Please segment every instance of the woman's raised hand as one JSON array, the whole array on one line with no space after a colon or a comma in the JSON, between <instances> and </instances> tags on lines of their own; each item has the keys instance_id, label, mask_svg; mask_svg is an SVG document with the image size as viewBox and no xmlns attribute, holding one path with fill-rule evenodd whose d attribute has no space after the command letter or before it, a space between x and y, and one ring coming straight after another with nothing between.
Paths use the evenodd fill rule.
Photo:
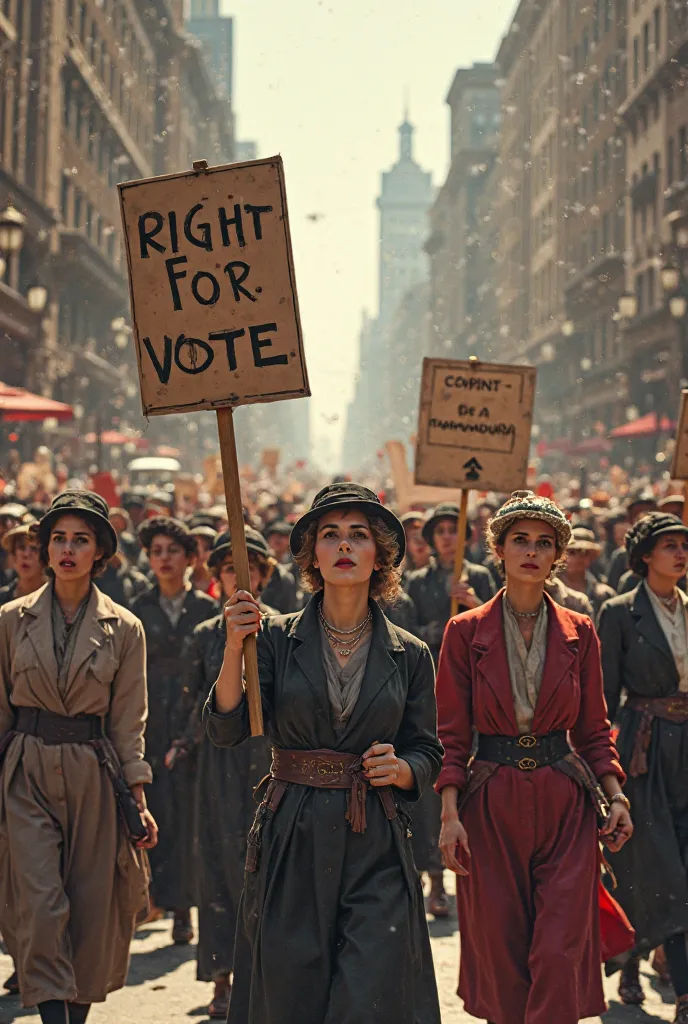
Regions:
<instances>
[{"instance_id":1,"label":"woman's raised hand","mask_svg":"<svg viewBox=\"0 0 688 1024\"><path fill-rule=\"evenodd\" d=\"M224 615L226 627L226 647L237 653L241 653L245 637L257 632L260 627L261 615L258 603L248 591L237 590L231 597L224 608Z\"/></svg>"}]
</instances>

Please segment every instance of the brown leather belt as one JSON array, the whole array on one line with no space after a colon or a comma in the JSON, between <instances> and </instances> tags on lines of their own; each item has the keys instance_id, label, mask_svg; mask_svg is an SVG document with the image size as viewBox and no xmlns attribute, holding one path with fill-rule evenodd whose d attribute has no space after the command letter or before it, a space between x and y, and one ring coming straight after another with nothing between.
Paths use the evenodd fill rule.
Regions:
<instances>
[{"instance_id":1,"label":"brown leather belt","mask_svg":"<svg viewBox=\"0 0 688 1024\"><path fill-rule=\"evenodd\" d=\"M688 694L679 693L672 696L659 698L646 698L638 696L628 696L625 706L641 713L641 718L636 735L629 770L629 774L634 777L646 774L648 770L647 753L651 739L652 725L654 719L658 718L680 724L688 721Z\"/></svg>"},{"instance_id":2,"label":"brown leather belt","mask_svg":"<svg viewBox=\"0 0 688 1024\"><path fill-rule=\"evenodd\" d=\"M348 796L346 818L350 823L353 832L362 833L366 827L366 799L368 786L360 756L329 750L286 750L273 748L272 756L271 778L275 783L266 799L271 810L276 810L288 783L319 788L351 790ZM397 818L397 811L390 787L379 787L374 789L380 799L388 819Z\"/></svg>"}]
</instances>

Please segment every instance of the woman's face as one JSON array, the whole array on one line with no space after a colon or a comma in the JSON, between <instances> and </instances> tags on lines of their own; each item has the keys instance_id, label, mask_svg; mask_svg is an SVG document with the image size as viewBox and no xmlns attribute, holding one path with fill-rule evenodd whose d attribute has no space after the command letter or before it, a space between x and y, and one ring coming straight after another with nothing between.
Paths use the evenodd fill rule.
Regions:
<instances>
[{"instance_id":1,"label":"woman's face","mask_svg":"<svg viewBox=\"0 0 688 1024\"><path fill-rule=\"evenodd\" d=\"M186 570L190 563L190 558L182 544L175 539L159 533L153 537L148 554L151 569L158 581L170 583L176 582L181 586Z\"/></svg>"},{"instance_id":2,"label":"woman's face","mask_svg":"<svg viewBox=\"0 0 688 1024\"><path fill-rule=\"evenodd\" d=\"M14 546L13 555L13 561L14 567L20 579L30 579L41 575L42 569L40 562L39 549L39 545L37 540L33 540L26 536L23 536L18 538Z\"/></svg>"},{"instance_id":3,"label":"woman's face","mask_svg":"<svg viewBox=\"0 0 688 1024\"><path fill-rule=\"evenodd\" d=\"M630 524L627 520L613 525L612 531L614 546L617 548L623 546L626 532L628 531Z\"/></svg>"},{"instance_id":4,"label":"woman's face","mask_svg":"<svg viewBox=\"0 0 688 1024\"><path fill-rule=\"evenodd\" d=\"M444 562L448 561L455 556L457 544L457 519L446 517L439 520L433 531L433 546L440 560Z\"/></svg>"},{"instance_id":5,"label":"woman's face","mask_svg":"<svg viewBox=\"0 0 688 1024\"><path fill-rule=\"evenodd\" d=\"M127 522L125 518L117 513L115 513L110 516L110 522L119 536L127 529Z\"/></svg>"},{"instance_id":6,"label":"woman's face","mask_svg":"<svg viewBox=\"0 0 688 1024\"><path fill-rule=\"evenodd\" d=\"M207 537L200 535L196 535L196 547L198 564L202 565L206 565L212 549L212 541Z\"/></svg>"},{"instance_id":7,"label":"woman's face","mask_svg":"<svg viewBox=\"0 0 688 1024\"><path fill-rule=\"evenodd\" d=\"M575 576L583 574L587 570L590 560L590 555L589 551L581 548L570 548L567 550L566 569L571 575Z\"/></svg>"},{"instance_id":8,"label":"woman's face","mask_svg":"<svg viewBox=\"0 0 688 1024\"><path fill-rule=\"evenodd\" d=\"M336 586L356 586L368 583L374 570L378 568L376 544L366 515L354 509L349 511L327 513L318 521L316 537L314 565L320 572L325 583Z\"/></svg>"},{"instance_id":9,"label":"woman's face","mask_svg":"<svg viewBox=\"0 0 688 1024\"><path fill-rule=\"evenodd\" d=\"M52 527L48 545L49 564L57 580L73 582L90 576L94 562L104 555L103 549L98 546L95 531L89 523L77 515L66 515L59 518Z\"/></svg>"},{"instance_id":10,"label":"woman's face","mask_svg":"<svg viewBox=\"0 0 688 1024\"><path fill-rule=\"evenodd\" d=\"M412 563L415 568L422 568L428 563L431 553L431 549L424 539L421 532L422 526L418 523L409 528L405 531L406 535L407 551L409 557Z\"/></svg>"},{"instance_id":11,"label":"woman's face","mask_svg":"<svg viewBox=\"0 0 688 1024\"><path fill-rule=\"evenodd\" d=\"M688 537L680 532L664 534L658 538L652 551L643 558L648 567L648 573L667 579L673 579L675 583L685 574L688 563Z\"/></svg>"},{"instance_id":12,"label":"woman's face","mask_svg":"<svg viewBox=\"0 0 688 1024\"><path fill-rule=\"evenodd\" d=\"M557 557L556 542L556 532L553 526L546 522L527 518L515 522L508 530L503 544L497 546L497 554L504 562L506 575L508 580L526 583L540 583L546 580Z\"/></svg>"},{"instance_id":13,"label":"woman's face","mask_svg":"<svg viewBox=\"0 0 688 1024\"><path fill-rule=\"evenodd\" d=\"M238 590L233 558L230 554L224 560L220 569L220 580L224 598L228 599ZM262 589L262 584L267 566L256 556L249 553L250 590L253 596L257 597Z\"/></svg>"}]
</instances>

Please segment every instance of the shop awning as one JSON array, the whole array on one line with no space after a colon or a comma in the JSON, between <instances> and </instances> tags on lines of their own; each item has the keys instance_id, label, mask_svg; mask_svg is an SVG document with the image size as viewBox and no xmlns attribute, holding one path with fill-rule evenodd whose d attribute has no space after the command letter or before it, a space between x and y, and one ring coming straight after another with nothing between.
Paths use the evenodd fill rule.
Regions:
<instances>
[{"instance_id":1,"label":"shop awning","mask_svg":"<svg viewBox=\"0 0 688 1024\"><path fill-rule=\"evenodd\" d=\"M611 441L604 437L598 436L584 439L574 445L570 449L570 454L602 454L610 452L613 446Z\"/></svg>"},{"instance_id":2,"label":"shop awning","mask_svg":"<svg viewBox=\"0 0 688 1024\"><path fill-rule=\"evenodd\" d=\"M0 381L0 420L7 422L40 421L53 418L59 421L67 421L73 419L73 410L71 406L31 393L21 388L8 386Z\"/></svg>"},{"instance_id":3,"label":"shop awning","mask_svg":"<svg viewBox=\"0 0 688 1024\"><path fill-rule=\"evenodd\" d=\"M650 436L663 432L670 433L675 430L676 423L665 416L659 417L656 412L651 412L611 431L609 437L614 438L624 438L629 439Z\"/></svg>"},{"instance_id":4,"label":"shop awning","mask_svg":"<svg viewBox=\"0 0 688 1024\"><path fill-rule=\"evenodd\" d=\"M113 430L105 430L100 436L101 443L105 445L118 446L123 446L127 444L134 444L138 450L146 450L150 447L150 443L146 438L138 437L133 437L127 434ZM98 442L98 434L91 432L85 435L84 440L87 444L93 444Z\"/></svg>"}]
</instances>

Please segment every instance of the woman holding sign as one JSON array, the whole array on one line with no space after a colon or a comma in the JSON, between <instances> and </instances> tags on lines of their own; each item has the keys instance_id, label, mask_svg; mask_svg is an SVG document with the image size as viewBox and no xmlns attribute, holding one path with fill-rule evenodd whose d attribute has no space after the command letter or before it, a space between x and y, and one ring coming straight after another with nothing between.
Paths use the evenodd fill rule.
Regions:
<instances>
[{"instance_id":1,"label":"woman holding sign","mask_svg":"<svg viewBox=\"0 0 688 1024\"><path fill-rule=\"evenodd\" d=\"M426 645L387 621L376 601L394 599L404 552L404 528L370 489L345 482L324 488L292 531L291 546L304 580L315 594L303 612L262 622L258 602L245 591L233 595L225 610L227 638L223 665L206 707L208 733L217 745L234 746L249 736L247 705L242 688L242 638L259 630L258 655L264 720L273 748L272 771L250 835L236 949L234 981L228 1019L231 1024L299 1024L303 1021L348 1024L377 1024L383 1016L396 1024L440 1024L440 1014L421 889L411 850L407 803L415 801L438 774L442 751L437 739L432 660Z\"/></svg>"},{"instance_id":2,"label":"woman holding sign","mask_svg":"<svg viewBox=\"0 0 688 1024\"><path fill-rule=\"evenodd\" d=\"M437 680L440 735L445 746L445 761L436 786L442 795L443 822L440 843L447 866L457 873L458 902L462 933L459 993L469 1014L503 1024L570 1024L605 1011L600 965L598 814L605 813L601 831L610 849L619 849L632 833L628 802L620 788L625 779L611 736L603 694L598 641L590 618L555 605L544 586L566 550L572 532L564 513L551 501L520 490L488 522L488 540L505 576L506 586L491 602L450 620L445 634ZM476 758L468 768L476 732L478 741ZM632 944L632 935L624 933L625 949Z\"/></svg>"}]
</instances>

